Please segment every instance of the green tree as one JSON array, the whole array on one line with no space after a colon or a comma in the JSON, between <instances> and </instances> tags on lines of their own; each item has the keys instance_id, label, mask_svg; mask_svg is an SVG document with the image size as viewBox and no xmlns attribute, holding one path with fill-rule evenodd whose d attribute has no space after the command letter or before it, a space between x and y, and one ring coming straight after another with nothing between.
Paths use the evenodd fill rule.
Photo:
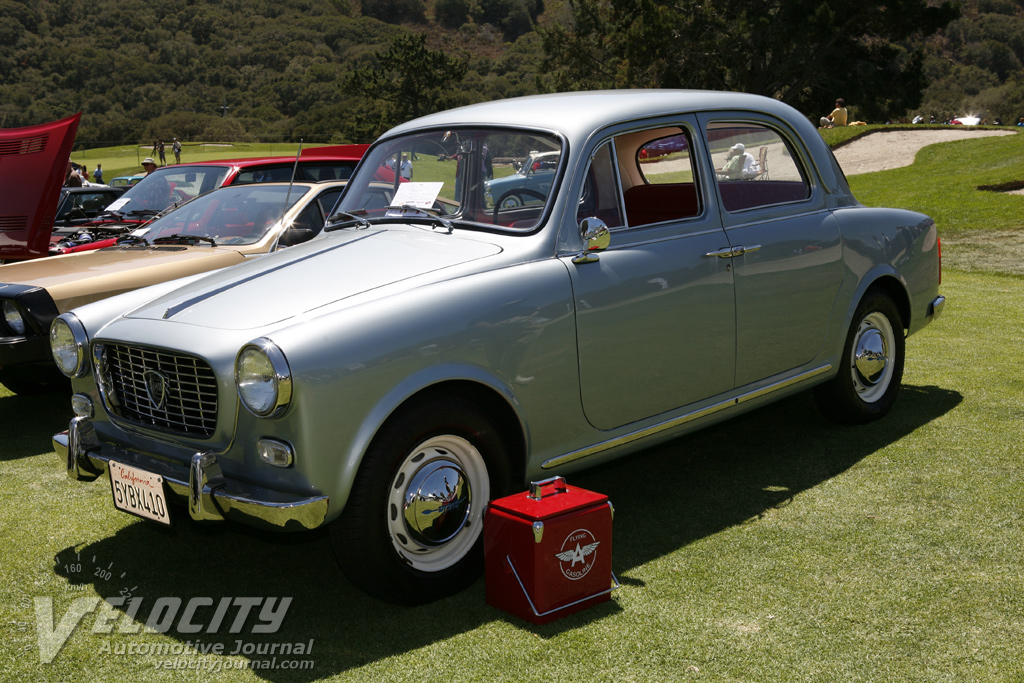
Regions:
<instances>
[{"instance_id":1,"label":"green tree","mask_svg":"<svg viewBox=\"0 0 1024 683\"><path fill-rule=\"evenodd\" d=\"M556 25L543 30L546 67L554 73L560 90L602 87L690 87L750 92L775 97L811 114L824 113L836 97L844 97L862 117L880 119L917 105L926 84L922 75L922 50L907 46L937 31L959 14L949 2L933 7L925 0L831 0L603 0L567 0L571 15L568 25Z\"/></svg>"},{"instance_id":2,"label":"green tree","mask_svg":"<svg viewBox=\"0 0 1024 683\"><path fill-rule=\"evenodd\" d=\"M430 50L426 45L426 36L421 34L398 36L385 51L376 53L377 65L354 70L344 82L343 87L368 100L369 108L379 112L375 126L378 134L387 128L407 120L447 108L452 99L448 92L457 89L467 70L467 59L463 57L452 57L441 51ZM371 113L363 121L374 118Z\"/></svg>"}]
</instances>

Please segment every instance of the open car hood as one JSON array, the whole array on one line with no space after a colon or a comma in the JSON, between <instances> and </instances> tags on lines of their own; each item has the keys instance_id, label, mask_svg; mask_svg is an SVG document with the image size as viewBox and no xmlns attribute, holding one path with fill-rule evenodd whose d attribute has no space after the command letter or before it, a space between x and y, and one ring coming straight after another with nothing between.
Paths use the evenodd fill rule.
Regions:
<instances>
[{"instance_id":1,"label":"open car hood","mask_svg":"<svg viewBox=\"0 0 1024 683\"><path fill-rule=\"evenodd\" d=\"M0 129L0 231L0 260L21 260L46 256L60 193L81 114L81 111L73 116L50 123L18 128Z\"/></svg>"}]
</instances>

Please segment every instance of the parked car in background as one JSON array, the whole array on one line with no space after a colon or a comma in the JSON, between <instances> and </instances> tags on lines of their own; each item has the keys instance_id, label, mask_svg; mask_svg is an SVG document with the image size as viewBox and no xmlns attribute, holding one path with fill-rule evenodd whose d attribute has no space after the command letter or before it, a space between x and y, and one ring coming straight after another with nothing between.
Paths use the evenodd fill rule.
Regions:
<instances>
[{"instance_id":1,"label":"parked car in background","mask_svg":"<svg viewBox=\"0 0 1024 683\"><path fill-rule=\"evenodd\" d=\"M512 175L496 178L486 181L486 196L491 205L500 204L502 208L514 208L530 202L542 203L550 190L559 159L560 151L531 151Z\"/></svg>"},{"instance_id":2,"label":"parked car in background","mask_svg":"<svg viewBox=\"0 0 1024 683\"><path fill-rule=\"evenodd\" d=\"M64 119L46 124L18 128L0 129L0 263L46 256L55 214L65 176L69 169L69 158L81 113Z\"/></svg>"},{"instance_id":3,"label":"parked car in background","mask_svg":"<svg viewBox=\"0 0 1024 683\"><path fill-rule=\"evenodd\" d=\"M117 187L126 188L136 184L144 178L146 174L135 174L137 175L123 176L118 176L111 179L109 183L110 187Z\"/></svg>"},{"instance_id":4,"label":"parked car in background","mask_svg":"<svg viewBox=\"0 0 1024 683\"><path fill-rule=\"evenodd\" d=\"M125 188L100 185L92 185L84 187L62 187L54 222L54 229L65 228L81 225L96 218L101 211L125 192Z\"/></svg>"},{"instance_id":5,"label":"parked car in background","mask_svg":"<svg viewBox=\"0 0 1024 683\"><path fill-rule=\"evenodd\" d=\"M299 157L271 157L201 162L160 167L131 187L99 216L73 233L58 235L48 250L51 255L96 249L111 245L117 237L127 233L169 208L221 186L291 180L293 172L297 181L343 180L349 177L368 145L337 145L303 150Z\"/></svg>"},{"instance_id":6,"label":"parked car in background","mask_svg":"<svg viewBox=\"0 0 1024 683\"><path fill-rule=\"evenodd\" d=\"M774 99L739 93L657 90L554 94L477 104L412 120L386 133L371 147L321 235L296 247L188 282L133 292L62 313L50 328L53 357L73 384L75 419L53 442L70 477L88 481L110 471L115 508L168 524L186 514L195 520L232 520L284 530L328 527L338 563L354 584L385 600L406 604L427 602L465 587L482 569L482 515L488 501L537 480L590 467L811 388L825 414L842 423L866 423L888 414L899 393L907 338L940 314L940 245L934 221L918 212L861 206L820 134L801 113ZM524 158L534 151L557 159L548 188L534 202L504 204L486 181L485 151L496 158ZM392 183L392 197L380 197L373 171L389 159L450 157L458 152L460 164L442 164L430 182ZM771 179L719 179L715 171L739 143L771 158ZM644 154L665 138L674 138L670 155ZM801 438L781 425L775 438Z\"/></svg>"},{"instance_id":7,"label":"parked car in background","mask_svg":"<svg viewBox=\"0 0 1024 683\"><path fill-rule=\"evenodd\" d=\"M0 266L0 382L15 393L30 393L54 387L66 387L67 381L57 372L49 352L48 335L50 323L60 313L82 304L156 283L223 268L313 238L320 230L344 188L343 180L320 183L270 183L229 186L207 193L124 237L114 245L94 251Z\"/></svg>"}]
</instances>

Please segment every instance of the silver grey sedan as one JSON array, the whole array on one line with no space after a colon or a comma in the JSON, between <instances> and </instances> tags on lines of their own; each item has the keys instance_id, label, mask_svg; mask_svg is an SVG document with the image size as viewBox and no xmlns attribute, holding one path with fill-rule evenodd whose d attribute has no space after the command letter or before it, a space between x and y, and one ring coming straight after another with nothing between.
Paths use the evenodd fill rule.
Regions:
<instances>
[{"instance_id":1,"label":"silver grey sedan","mask_svg":"<svg viewBox=\"0 0 1024 683\"><path fill-rule=\"evenodd\" d=\"M654 90L568 93L491 102L427 116L390 130L371 147L318 238L253 262L104 300L61 315L50 328L53 358L73 382L75 419L53 442L74 479L91 480L109 472L114 507L164 524L186 514L196 520L233 520L287 531L329 526L339 564L355 585L385 600L413 605L451 594L474 581L482 567L482 515L487 502L534 481L586 468L811 388L825 414L841 423L865 423L885 416L898 396L904 364L905 340L940 314L940 246L935 224L926 214L861 206L815 127L795 110L772 99L736 93ZM508 188L520 202L487 193L488 180L514 176L525 160L546 154L557 161L549 188ZM413 162L412 182L379 183L377 169L397 166L405 157Z\"/></svg>"}]
</instances>

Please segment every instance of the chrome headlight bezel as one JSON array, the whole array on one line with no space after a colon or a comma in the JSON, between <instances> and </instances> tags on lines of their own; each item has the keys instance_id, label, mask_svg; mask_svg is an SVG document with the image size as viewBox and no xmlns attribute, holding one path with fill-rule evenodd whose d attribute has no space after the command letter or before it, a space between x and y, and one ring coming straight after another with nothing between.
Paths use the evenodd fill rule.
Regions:
<instances>
[{"instance_id":1,"label":"chrome headlight bezel","mask_svg":"<svg viewBox=\"0 0 1024 683\"><path fill-rule=\"evenodd\" d=\"M292 393L292 381L290 368L283 353L277 345L267 338L261 338L248 343L240 349L235 361L235 381L237 393L242 404L252 414L261 418L273 418L282 415L290 405Z\"/></svg>"},{"instance_id":2,"label":"chrome headlight bezel","mask_svg":"<svg viewBox=\"0 0 1024 683\"><path fill-rule=\"evenodd\" d=\"M87 373L89 367L87 350L89 345L89 338L83 325L73 313L65 313L55 319L51 325L49 334L51 353L58 368L61 372L70 378L81 378Z\"/></svg>"},{"instance_id":3,"label":"chrome headlight bezel","mask_svg":"<svg viewBox=\"0 0 1024 683\"><path fill-rule=\"evenodd\" d=\"M0 313L2 313L4 323L8 329L12 331L15 335L23 336L27 333L28 327L24 315L17 303L14 299L5 298L0 301Z\"/></svg>"}]
</instances>

